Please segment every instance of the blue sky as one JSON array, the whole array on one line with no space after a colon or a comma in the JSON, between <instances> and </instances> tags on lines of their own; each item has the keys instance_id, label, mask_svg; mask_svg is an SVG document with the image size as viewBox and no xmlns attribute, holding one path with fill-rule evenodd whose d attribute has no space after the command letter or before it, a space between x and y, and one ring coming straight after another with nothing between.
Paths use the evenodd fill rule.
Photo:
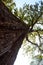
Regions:
<instances>
[{"instance_id":1,"label":"blue sky","mask_svg":"<svg viewBox=\"0 0 43 65\"><path fill-rule=\"evenodd\" d=\"M38 2L41 1L41 0L14 0L16 2L16 5L17 5L18 9L19 7L23 7L23 4L26 2L27 4L34 4L35 2ZM42 0L43 1L43 0Z\"/></svg>"}]
</instances>

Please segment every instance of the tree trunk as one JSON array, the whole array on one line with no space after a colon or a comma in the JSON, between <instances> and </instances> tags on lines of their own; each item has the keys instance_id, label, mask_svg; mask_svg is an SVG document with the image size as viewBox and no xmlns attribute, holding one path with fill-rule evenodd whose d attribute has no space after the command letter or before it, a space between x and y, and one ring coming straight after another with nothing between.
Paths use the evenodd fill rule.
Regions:
<instances>
[{"instance_id":1,"label":"tree trunk","mask_svg":"<svg viewBox=\"0 0 43 65\"><path fill-rule=\"evenodd\" d=\"M20 48L24 38L27 33L28 29L28 28L25 23L21 22L16 16L14 16L4 4L1 0L0 3L0 65L13 65L14 62L16 58L19 48Z\"/></svg>"}]
</instances>

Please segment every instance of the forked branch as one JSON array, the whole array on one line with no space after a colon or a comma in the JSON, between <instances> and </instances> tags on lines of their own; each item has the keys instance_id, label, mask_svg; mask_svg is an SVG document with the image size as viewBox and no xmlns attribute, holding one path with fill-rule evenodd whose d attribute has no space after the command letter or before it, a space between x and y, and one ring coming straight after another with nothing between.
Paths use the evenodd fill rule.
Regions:
<instances>
[{"instance_id":1,"label":"forked branch","mask_svg":"<svg viewBox=\"0 0 43 65\"><path fill-rule=\"evenodd\" d=\"M43 52L43 51L37 43L31 42L28 38L28 36L26 36L26 40L31 43L31 44L37 46L35 47L39 47L38 48L42 54Z\"/></svg>"}]
</instances>

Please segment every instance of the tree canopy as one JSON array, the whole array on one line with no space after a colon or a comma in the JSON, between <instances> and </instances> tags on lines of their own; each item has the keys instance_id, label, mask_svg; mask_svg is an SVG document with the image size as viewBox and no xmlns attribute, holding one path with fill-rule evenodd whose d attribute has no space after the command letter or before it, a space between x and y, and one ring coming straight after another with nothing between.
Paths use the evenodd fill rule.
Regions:
<instances>
[{"instance_id":1,"label":"tree canopy","mask_svg":"<svg viewBox=\"0 0 43 65\"><path fill-rule=\"evenodd\" d=\"M25 48L25 45L27 45L25 52L26 51L27 54L28 52L32 53L32 56L35 57L40 58L38 59L43 59L43 1L38 2L40 3L35 3L33 6L32 4L30 5L25 3L23 7L21 9L20 7L18 11L18 7L17 9L15 2L12 1L14 0L3 0L3 1L5 4L13 14L23 22L25 22L27 26L28 26L31 31L28 31L28 34L27 34L25 39L24 42L26 41L29 42L28 45L24 43L24 50ZM36 56L35 53L36 49L39 54ZM36 41L37 36L38 38ZM38 43L38 41L39 41L39 42ZM32 61L32 63L33 63L33 62ZM32 64L31 63L31 65L32 65Z\"/></svg>"}]
</instances>

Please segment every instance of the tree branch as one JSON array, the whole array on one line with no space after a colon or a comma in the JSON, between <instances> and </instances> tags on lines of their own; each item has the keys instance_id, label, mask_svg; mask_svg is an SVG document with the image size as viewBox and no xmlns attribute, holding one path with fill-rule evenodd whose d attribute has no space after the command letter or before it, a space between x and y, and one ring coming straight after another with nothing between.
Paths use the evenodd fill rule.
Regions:
<instances>
[{"instance_id":1,"label":"tree branch","mask_svg":"<svg viewBox=\"0 0 43 65\"><path fill-rule=\"evenodd\" d=\"M42 30L33 30L30 32L36 32L40 31L43 32L43 28Z\"/></svg>"},{"instance_id":2,"label":"tree branch","mask_svg":"<svg viewBox=\"0 0 43 65\"><path fill-rule=\"evenodd\" d=\"M42 52L43 54L43 51L37 43L34 43L29 40L27 36L26 39L26 40L31 43L31 44L36 46L36 48L37 46L41 53Z\"/></svg>"},{"instance_id":3,"label":"tree branch","mask_svg":"<svg viewBox=\"0 0 43 65\"><path fill-rule=\"evenodd\" d=\"M41 46L41 40L39 32L37 31L39 37L40 45L38 46Z\"/></svg>"},{"instance_id":4,"label":"tree branch","mask_svg":"<svg viewBox=\"0 0 43 65\"><path fill-rule=\"evenodd\" d=\"M31 28L31 30L32 30L34 26L38 21L38 19L42 16L42 12L39 17L38 15L38 17L34 23L33 24Z\"/></svg>"}]
</instances>

